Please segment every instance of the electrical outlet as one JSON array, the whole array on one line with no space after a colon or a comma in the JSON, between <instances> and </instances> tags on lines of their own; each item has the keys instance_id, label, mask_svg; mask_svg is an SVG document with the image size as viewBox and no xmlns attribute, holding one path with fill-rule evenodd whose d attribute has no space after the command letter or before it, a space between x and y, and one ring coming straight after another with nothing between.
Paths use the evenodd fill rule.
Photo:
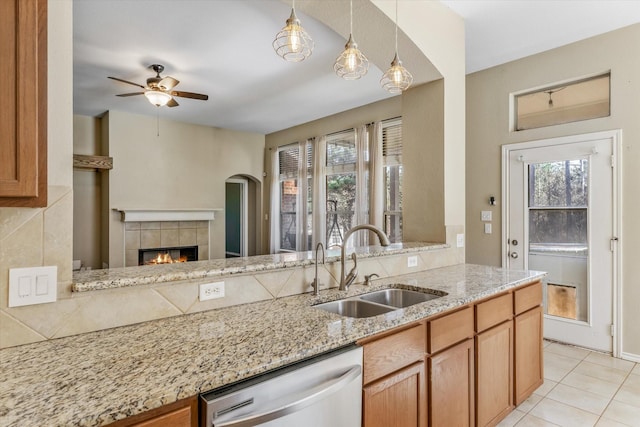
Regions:
<instances>
[{"instance_id":1,"label":"electrical outlet","mask_svg":"<svg viewBox=\"0 0 640 427\"><path fill-rule=\"evenodd\" d=\"M457 247L459 248L464 247L464 234L457 234L456 239L457 237Z\"/></svg>"},{"instance_id":2,"label":"electrical outlet","mask_svg":"<svg viewBox=\"0 0 640 427\"><path fill-rule=\"evenodd\" d=\"M407 266L410 267L417 267L418 263L418 257L416 256L409 256L407 259Z\"/></svg>"},{"instance_id":3,"label":"electrical outlet","mask_svg":"<svg viewBox=\"0 0 640 427\"><path fill-rule=\"evenodd\" d=\"M225 293L224 282L212 282L214 283L201 284L199 287L199 300L204 301L224 297Z\"/></svg>"}]
</instances>

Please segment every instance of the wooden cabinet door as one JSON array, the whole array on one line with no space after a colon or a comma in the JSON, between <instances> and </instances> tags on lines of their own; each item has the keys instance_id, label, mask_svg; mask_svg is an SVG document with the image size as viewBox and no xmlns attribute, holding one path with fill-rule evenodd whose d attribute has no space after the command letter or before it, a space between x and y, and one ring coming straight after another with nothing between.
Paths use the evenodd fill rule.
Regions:
<instances>
[{"instance_id":1,"label":"wooden cabinet door","mask_svg":"<svg viewBox=\"0 0 640 427\"><path fill-rule=\"evenodd\" d=\"M111 427L198 427L198 399L196 395L179 401L168 404L158 408L117 421L109 425Z\"/></svg>"},{"instance_id":2,"label":"wooden cabinet door","mask_svg":"<svg viewBox=\"0 0 640 427\"><path fill-rule=\"evenodd\" d=\"M429 425L435 427L444 427L455 426L459 427L470 426L474 425L474 339L469 339L457 345L428 358L428 389L429 403L428 407Z\"/></svg>"},{"instance_id":3,"label":"wooden cabinet door","mask_svg":"<svg viewBox=\"0 0 640 427\"><path fill-rule=\"evenodd\" d=\"M0 114L0 201L0 206L13 206L42 207L47 205L47 63L47 0L2 0L0 4L0 77L0 92L3 98Z\"/></svg>"},{"instance_id":4,"label":"wooden cabinet door","mask_svg":"<svg viewBox=\"0 0 640 427\"><path fill-rule=\"evenodd\" d=\"M513 403L513 322L510 320L477 335L476 342L476 426L495 425L514 408Z\"/></svg>"},{"instance_id":5,"label":"wooden cabinet door","mask_svg":"<svg viewBox=\"0 0 640 427\"><path fill-rule=\"evenodd\" d=\"M543 336L542 307L540 306L515 317L514 322L515 346L514 353L515 365L514 382L515 404L518 405L528 397L537 388L543 383L543 361L542 342Z\"/></svg>"},{"instance_id":6,"label":"wooden cabinet door","mask_svg":"<svg viewBox=\"0 0 640 427\"><path fill-rule=\"evenodd\" d=\"M363 406L362 423L363 427L426 427L427 414L426 393L426 385L424 362L419 362L363 387Z\"/></svg>"}]
</instances>

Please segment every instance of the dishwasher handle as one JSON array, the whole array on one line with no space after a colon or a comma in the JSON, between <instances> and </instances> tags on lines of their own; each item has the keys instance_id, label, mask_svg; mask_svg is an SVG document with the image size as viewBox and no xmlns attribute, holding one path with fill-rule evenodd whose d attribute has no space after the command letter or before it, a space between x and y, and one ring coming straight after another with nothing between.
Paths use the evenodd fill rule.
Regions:
<instances>
[{"instance_id":1,"label":"dishwasher handle","mask_svg":"<svg viewBox=\"0 0 640 427\"><path fill-rule=\"evenodd\" d=\"M361 375L362 368L359 364L350 369L344 374L312 388L303 394L297 399L291 402L286 402L273 408L270 408L255 414L248 414L228 420L219 422L213 421L213 427L246 427L253 426L283 417L288 414L296 412L317 402L338 391L346 386Z\"/></svg>"}]
</instances>

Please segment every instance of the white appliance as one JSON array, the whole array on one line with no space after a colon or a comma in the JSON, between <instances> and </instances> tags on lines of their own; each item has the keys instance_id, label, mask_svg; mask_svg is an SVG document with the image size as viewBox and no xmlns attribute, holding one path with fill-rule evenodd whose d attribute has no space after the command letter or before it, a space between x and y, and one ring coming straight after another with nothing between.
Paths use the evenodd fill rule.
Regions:
<instances>
[{"instance_id":1,"label":"white appliance","mask_svg":"<svg viewBox=\"0 0 640 427\"><path fill-rule=\"evenodd\" d=\"M211 391L201 395L201 427L240 427L257 426L280 427L355 427L361 425L362 379L362 347L349 346L236 384Z\"/></svg>"}]
</instances>

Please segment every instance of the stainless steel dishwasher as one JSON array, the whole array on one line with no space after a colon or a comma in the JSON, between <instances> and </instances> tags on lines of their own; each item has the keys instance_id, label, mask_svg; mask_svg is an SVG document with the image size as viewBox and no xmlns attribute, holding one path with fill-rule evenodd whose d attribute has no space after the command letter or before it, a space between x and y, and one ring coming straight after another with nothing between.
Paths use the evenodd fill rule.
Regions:
<instances>
[{"instance_id":1,"label":"stainless steel dishwasher","mask_svg":"<svg viewBox=\"0 0 640 427\"><path fill-rule=\"evenodd\" d=\"M207 427L234 427L257 426L280 427L356 427L361 425L362 377L362 347L350 346L232 385L213 390L200 396L200 425Z\"/></svg>"}]
</instances>

